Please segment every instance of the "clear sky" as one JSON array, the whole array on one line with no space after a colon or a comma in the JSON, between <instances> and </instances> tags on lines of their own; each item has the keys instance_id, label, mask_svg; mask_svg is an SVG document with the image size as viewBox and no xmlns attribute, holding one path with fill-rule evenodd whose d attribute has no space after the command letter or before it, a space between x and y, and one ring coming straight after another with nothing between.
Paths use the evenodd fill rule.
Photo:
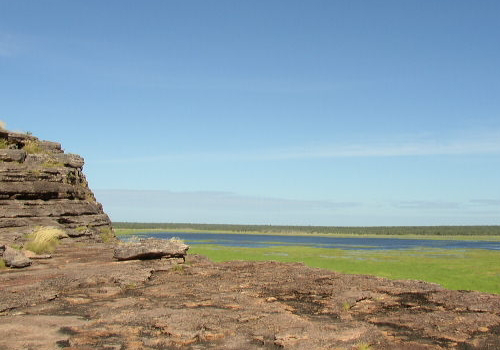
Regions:
<instances>
[{"instance_id":1,"label":"clear sky","mask_svg":"<svg viewBox=\"0 0 500 350\"><path fill-rule=\"evenodd\" d=\"M61 142L67 152L81 154L86 160L85 171L91 187L114 221L126 221L326 225L425 225L500 224L500 0L307 0L73 0L0 0L0 117L11 130L29 131L40 138Z\"/></svg>"}]
</instances>

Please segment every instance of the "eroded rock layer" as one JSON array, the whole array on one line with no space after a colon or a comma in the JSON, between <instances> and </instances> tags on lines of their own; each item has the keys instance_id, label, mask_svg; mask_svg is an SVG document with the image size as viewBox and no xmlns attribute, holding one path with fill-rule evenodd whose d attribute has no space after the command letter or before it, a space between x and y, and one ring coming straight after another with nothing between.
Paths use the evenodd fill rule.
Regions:
<instances>
[{"instance_id":1,"label":"eroded rock layer","mask_svg":"<svg viewBox=\"0 0 500 350\"><path fill-rule=\"evenodd\" d=\"M59 143L41 140L31 135L12 132L0 129L0 234L3 242L12 242L19 240L37 226L53 226L65 229L70 237L101 240L103 234L110 234L111 224L109 217L105 214L101 205L97 201L89 187L83 172L84 159L76 154L65 154Z\"/></svg>"}]
</instances>

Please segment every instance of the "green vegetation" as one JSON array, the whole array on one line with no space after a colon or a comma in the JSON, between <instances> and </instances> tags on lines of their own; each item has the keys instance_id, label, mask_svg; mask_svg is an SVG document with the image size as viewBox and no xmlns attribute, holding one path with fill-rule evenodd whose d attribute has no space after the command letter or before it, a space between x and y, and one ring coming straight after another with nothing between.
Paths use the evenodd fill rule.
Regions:
<instances>
[{"instance_id":1,"label":"green vegetation","mask_svg":"<svg viewBox=\"0 0 500 350\"><path fill-rule=\"evenodd\" d=\"M82 233L88 230L88 227L86 226L78 226L80 227L76 227L75 230L76 231L80 233Z\"/></svg>"},{"instance_id":2,"label":"green vegetation","mask_svg":"<svg viewBox=\"0 0 500 350\"><path fill-rule=\"evenodd\" d=\"M492 226L398 226L376 227L346 227L324 226L285 226L263 225L242 225L208 224L170 223L136 223L114 222L113 227L120 229L129 229L159 230L175 232L212 232L243 233L297 234L314 234L357 235L389 235L393 236L412 235L419 236L423 235L448 236L475 236L479 235L500 236L500 225Z\"/></svg>"},{"instance_id":3,"label":"green vegetation","mask_svg":"<svg viewBox=\"0 0 500 350\"><path fill-rule=\"evenodd\" d=\"M76 184L77 180L77 176L75 171L73 170L71 170L67 172L66 177L66 182L73 185Z\"/></svg>"},{"instance_id":4,"label":"green vegetation","mask_svg":"<svg viewBox=\"0 0 500 350\"><path fill-rule=\"evenodd\" d=\"M500 252L487 250L459 250L425 249L399 250L349 250L318 248L294 246L283 246L260 248L229 247L214 245L192 245L189 253L205 255L215 261L245 260L254 261L261 261L270 260L286 262L302 262L309 266L322 268L344 273L373 275L395 279L410 279L421 280L440 284L449 289L466 290L475 290L500 294Z\"/></svg>"},{"instance_id":5,"label":"green vegetation","mask_svg":"<svg viewBox=\"0 0 500 350\"><path fill-rule=\"evenodd\" d=\"M42 164L42 167L47 168L53 168L62 167L66 166L63 164L65 163L59 162L53 159L50 159L46 161Z\"/></svg>"},{"instance_id":6,"label":"green vegetation","mask_svg":"<svg viewBox=\"0 0 500 350\"><path fill-rule=\"evenodd\" d=\"M26 152L30 154L34 154L43 153L44 151L43 149L37 141L28 141L24 146L23 148Z\"/></svg>"},{"instance_id":7,"label":"green vegetation","mask_svg":"<svg viewBox=\"0 0 500 350\"><path fill-rule=\"evenodd\" d=\"M111 242L115 237L115 236L112 229L109 227L100 227L99 229L100 233L100 237L104 243Z\"/></svg>"},{"instance_id":8,"label":"green vegetation","mask_svg":"<svg viewBox=\"0 0 500 350\"><path fill-rule=\"evenodd\" d=\"M350 309L351 309L352 306L351 305L349 302L344 302L342 305L344 310L347 311Z\"/></svg>"},{"instance_id":9,"label":"green vegetation","mask_svg":"<svg viewBox=\"0 0 500 350\"><path fill-rule=\"evenodd\" d=\"M192 233L252 234L277 235L312 235L321 236L383 238L412 239L449 240L500 241L500 226L433 226L411 227L333 227L311 226L304 227L296 226L261 226L190 224L171 224L125 223L115 222L113 226L117 235L126 235L142 233L158 233L165 232Z\"/></svg>"},{"instance_id":10,"label":"green vegetation","mask_svg":"<svg viewBox=\"0 0 500 350\"><path fill-rule=\"evenodd\" d=\"M7 268L6 267L5 261L2 259L0 259L0 270L3 269Z\"/></svg>"},{"instance_id":11,"label":"green vegetation","mask_svg":"<svg viewBox=\"0 0 500 350\"><path fill-rule=\"evenodd\" d=\"M358 350L368 350L372 349L370 344L366 343L361 343L357 345Z\"/></svg>"},{"instance_id":12,"label":"green vegetation","mask_svg":"<svg viewBox=\"0 0 500 350\"><path fill-rule=\"evenodd\" d=\"M184 265L176 264L178 265L174 265L171 269L171 271L177 274L184 274L186 273Z\"/></svg>"},{"instance_id":13,"label":"green vegetation","mask_svg":"<svg viewBox=\"0 0 500 350\"><path fill-rule=\"evenodd\" d=\"M59 242L59 238L67 237L66 233L62 230L54 227L38 227L33 234L28 235L29 241L25 244L24 248L28 250L32 251L38 254L45 253L50 253L54 251Z\"/></svg>"},{"instance_id":14,"label":"green vegetation","mask_svg":"<svg viewBox=\"0 0 500 350\"><path fill-rule=\"evenodd\" d=\"M85 200L89 202L96 202L96 200L93 194L91 193L93 192L87 191L87 193L85 195ZM86 187L87 186L84 182L82 185L82 187Z\"/></svg>"},{"instance_id":15,"label":"green vegetation","mask_svg":"<svg viewBox=\"0 0 500 350\"><path fill-rule=\"evenodd\" d=\"M7 149L9 144L8 145L8 140L4 139L5 138L0 138L0 149Z\"/></svg>"}]
</instances>

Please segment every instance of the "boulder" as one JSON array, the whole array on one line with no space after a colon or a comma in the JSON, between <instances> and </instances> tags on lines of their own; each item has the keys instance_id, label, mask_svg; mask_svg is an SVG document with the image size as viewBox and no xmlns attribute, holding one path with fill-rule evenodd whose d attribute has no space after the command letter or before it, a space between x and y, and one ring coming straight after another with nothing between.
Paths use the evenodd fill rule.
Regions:
<instances>
[{"instance_id":1,"label":"boulder","mask_svg":"<svg viewBox=\"0 0 500 350\"><path fill-rule=\"evenodd\" d=\"M17 149L0 149L0 161L9 162L17 162L22 163L25 159L27 154L26 151Z\"/></svg>"},{"instance_id":2,"label":"boulder","mask_svg":"<svg viewBox=\"0 0 500 350\"><path fill-rule=\"evenodd\" d=\"M176 239L165 240L150 238L146 239L143 239L138 242L128 243L123 243L115 247L114 252L114 258L118 260L133 260L156 259L160 259L164 257L169 258L182 258L184 259L189 247L180 240Z\"/></svg>"},{"instance_id":3,"label":"boulder","mask_svg":"<svg viewBox=\"0 0 500 350\"><path fill-rule=\"evenodd\" d=\"M41 140L39 141L38 141L40 145L43 149L50 150L51 152L58 153L62 153L63 151L61 147L61 144L57 142L47 141Z\"/></svg>"},{"instance_id":4,"label":"boulder","mask_svg":"<svg viewBox=\"0 0 500 350\"><path fill-rule=\"evenodd\" d=\"M65 166L73 168L80 169L82 168L84 164L84 160L81 156L74 154L65 154L61 153L61 154L54 155L55 159L59 162L63 163L64 165Z\"/></svg>"},{"instance_id":5,"label":"boulder","mask_svg":"<svg viewBox=\"0 0 500 350\"><path fill-rule=\"evenodd\" d=\"M2 252L2 258L5 262L6 266L16 268L22 268L31 265L31 260L24 255L21 251L12 248L9 246L5 245L0 247L0 252Z\"/></svg>"}]
</instances>

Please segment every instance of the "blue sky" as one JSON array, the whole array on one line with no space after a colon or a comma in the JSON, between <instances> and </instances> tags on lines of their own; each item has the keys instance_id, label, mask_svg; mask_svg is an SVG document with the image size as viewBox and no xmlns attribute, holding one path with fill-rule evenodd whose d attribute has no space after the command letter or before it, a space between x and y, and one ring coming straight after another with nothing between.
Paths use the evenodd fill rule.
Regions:
<instances>
[{"instance_id":1,"label":"blue sky","mask_svg":"<svg viewBox=\"0 0 500 350\"><path fill-rule=\"evenodd\" d=\"M391 0L369 1L222 0L78 1L48 0L0 0L0 118L12 130L29 131L41 138L61 142L67 152L81 154L86 160L85 171L92 189L114 221L132 221L323 225L425 225L500 224L500 2L493 0Z\"/></svg>"}]
</instances>

